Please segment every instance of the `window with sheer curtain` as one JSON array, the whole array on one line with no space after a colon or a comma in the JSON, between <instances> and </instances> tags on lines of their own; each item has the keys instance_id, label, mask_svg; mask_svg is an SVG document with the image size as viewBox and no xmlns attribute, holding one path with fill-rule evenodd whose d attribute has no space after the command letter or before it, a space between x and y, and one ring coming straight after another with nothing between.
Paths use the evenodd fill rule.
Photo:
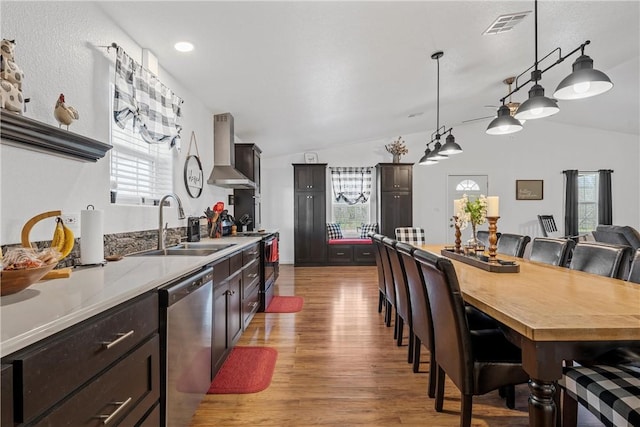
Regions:
<instances>
[{"instance_id":1,"label":"window with sheer curtain","mask_svg":"<svg viewBox=\"0 0 640 427\"><path fill-rule=\"evenodd\" d=\"M371 222L371 205L370 201L372 182L372 167L330 167L332 190L332 199L331 212L332 222L339 223L344 233L351 235L356 235L361 224L367 224Z\"/></svg>"}]
</instances>

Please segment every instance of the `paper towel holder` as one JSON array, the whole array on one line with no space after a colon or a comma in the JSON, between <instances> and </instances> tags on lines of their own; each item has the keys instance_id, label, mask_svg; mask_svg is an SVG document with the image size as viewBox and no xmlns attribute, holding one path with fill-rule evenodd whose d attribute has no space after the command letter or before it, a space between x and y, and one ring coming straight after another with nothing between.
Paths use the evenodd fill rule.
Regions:
<instances>
[{"instance_id":1,"label":"paper towel holder","mask_svg":"<svg viewBox=\"0 0 640 427\"><path fill-rule=\"evenodd\" d=\"M83 268L100 266L104 266L107 264L107 260L105 259L101 261L94 263L84 264L80 262L82 256L78 261L77 263L74 263L74 268ZM86 210L95 210L95 206L91 204L87 205ZM82 251L82 236L80 239L80 248Z\"/></svg>"}]
</instances>

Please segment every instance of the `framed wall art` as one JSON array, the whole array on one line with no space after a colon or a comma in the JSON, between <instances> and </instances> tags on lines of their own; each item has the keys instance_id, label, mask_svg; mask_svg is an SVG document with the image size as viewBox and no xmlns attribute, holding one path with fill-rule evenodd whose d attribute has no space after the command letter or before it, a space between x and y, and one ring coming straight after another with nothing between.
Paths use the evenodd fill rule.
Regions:
<instances>
[{"instance_id":1,"label":"framed wall art","mask_svg":"<svg viewBox=\"0 0 640 427\"><path fill-rule=\"evenodd\" d=\"M543 200L543 180L516 180L516 200Z\"/></svg>"},{"instance_id":2,"label":"framed wall art","mask_svg":"<svg viewBox=\"0 0 640 427\"><path fill-rule=\"evenodd\" d=\"M304 159L305 163L309 164L318 163L318 157L317 153L313 152L305 152L304 155Z\"/></svg>"}]
</instances>

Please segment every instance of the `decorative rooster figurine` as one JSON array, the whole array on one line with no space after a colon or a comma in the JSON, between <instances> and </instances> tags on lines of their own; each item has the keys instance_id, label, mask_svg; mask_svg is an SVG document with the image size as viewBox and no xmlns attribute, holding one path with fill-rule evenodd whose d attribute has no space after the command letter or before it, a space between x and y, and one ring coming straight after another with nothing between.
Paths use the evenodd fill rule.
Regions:
<instances>
[{"instance_id":1,"label":"decorative rooster figurine","mask_svg":"<svg viewBox=\"0 0 640 427\"><path fill-rule=\"evenodd\" d=\"M75 120L79 120L79 115L76 109L72 107L65 104L65 99L64 94L60 94L55 106L54 111L54 116L59 123L59 127L66 125L68 130L69 125Z\"/></svg>"}]
</instances>

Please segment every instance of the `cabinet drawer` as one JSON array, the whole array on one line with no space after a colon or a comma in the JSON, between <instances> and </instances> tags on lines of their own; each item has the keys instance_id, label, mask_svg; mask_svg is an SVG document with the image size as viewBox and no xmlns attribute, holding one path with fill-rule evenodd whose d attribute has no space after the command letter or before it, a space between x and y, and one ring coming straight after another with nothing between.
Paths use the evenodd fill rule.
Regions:
<instances>
[{"instance_id":1,"label":"cabinet drawer","mask_svg":"<svg viewBox=\"0 0 640 427\"><path fill-rule=\"evenodd\" d=\"M257 286L260 282L260 278L259 269L260 265L257 259L253 262L243 269L243 286L244 294L247 294L251 292L250 289Z\"/></svg>"},{"instance_id":2,"label":"cabinet drawer","mask_svg":"<svg viewBox=\"0 0 640 427\"><path fill-rule=\"evenodd\" d=\"M147 337L158 330L158 296L155 292L130 303L126 303L83 322L52 338L38 344L13 358L15 389L15 414L18 421L25 422L38 415L66 396L135 347Z\"/></svg>"},{"instance_id":3,"label":"cabinet drawer","mask_svg":"<svg viewBox=\"0 0 640 427\"><path fill-rule=\"evenodd\" d=\"M260 254L259 243L254 244L250 247L243 250L243 265L247 265L259 257Z\"/></svg>"},{"instance_id":4,"label":"cabinet drawer","mask_svg":"<svg viewBox=\"0 0 640 427\"><path fill-rule=\"evenodd\" d=\"M329 262L334 263L349 263L353 261L353 247L349 245L328 245L328 258Z\"/></svg>"},{"instance_id":5,"label":"cabinet drawer","mask_svg":"<svg viewBox=\"0 0 640 427\"><path fill-rule=\"evenodd\" d=\"M243 323L244 329L246 329L254 315L258 311L259 307L259 289L257 286L250 295L243 300Z\"/></svg>"},{"instance_id":6,"label":"cabinet drawer","mask_svg":"<svg viewBox=\"0 0 640 427\"><path fill-rule=\"evenodd\" d=\"M213 283L214 287L223 282L229 277L230 273L230 264L229 257L213 265Z\"/></svg>"},{"instance_id":7,"label":"cabinet drawer","mask_svg":"<svg viewBox=\"0 0 640 427\"><path fill-rule=\"evenodd\" d=\"M375 259L373 251L373 245L357 245L353 247L354 251L354 261L359 262L370 262L375 265Z\"/></svg>"},{"instance_id":8,"label":"cabinet drawer","mask_svg":"<svg viewBox=\"0 0 640 427\"><path fill-rule=\"evenodd\" d=\"M159 338L157 334L136 350L104 373L93 380L89 384L59 406L35 425L40 426L59 426L63 425L84 426L97 426L111 423L116 426L126 416L131 423L127 422L122 425L133 425L144 417L148 410L159 400L160 392L159 367Z\"/></svg>"},{"instance_id":9,"label":"cabinet drawer","mask_svg":"<svg viewBox=\"0 0 640 427\"><path fill-rule=\"evenodd\" d=\"M230 275L232 275L242 269L243 264L242 260L243 256L242 252L238 252L230 256Z\"/></svg>"}]
</instances>

